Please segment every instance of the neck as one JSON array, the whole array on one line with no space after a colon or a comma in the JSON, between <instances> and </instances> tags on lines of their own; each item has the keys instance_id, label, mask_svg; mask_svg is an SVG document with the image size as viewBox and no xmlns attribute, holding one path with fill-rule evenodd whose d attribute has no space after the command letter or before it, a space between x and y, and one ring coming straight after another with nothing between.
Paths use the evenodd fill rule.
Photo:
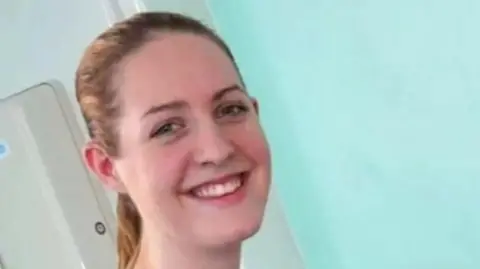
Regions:
<instances>
[{"instance_id":1,"label":"neck","mask_svg":"<svg viewBox=\"0 0 480 269\"><path fill-rule=\"evenodd\" d=\"M136 264L135 269L162 269L166 268L185 269L240 269L240 264L241 248L240 243L230 246L224 246L216 248L203 248L191 243L187 242L180 243L174 240L151 240L155 237L144 236L141 241L140 250Z\"/></svg>"}]
</instances>

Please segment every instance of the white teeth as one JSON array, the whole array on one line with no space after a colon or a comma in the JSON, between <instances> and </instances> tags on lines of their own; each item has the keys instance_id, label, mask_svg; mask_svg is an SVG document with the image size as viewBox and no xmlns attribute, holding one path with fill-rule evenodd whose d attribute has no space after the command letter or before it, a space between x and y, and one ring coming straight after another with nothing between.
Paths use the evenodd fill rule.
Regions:
<instances>
[{"instance_id":1,"label":"white teeth","mask_svg":"<svg viewBox=\"0 0 480 269\"><path fill-rule=\"evenodd\" d=\"M241 185L242 183L240 178L236 177L235 177L230 180L222 184L211 184L201 187L198 188L194 190L194 195L200 197L205 198L209 198L218 197L235 192Z\"/></svg>"}]
</instances>

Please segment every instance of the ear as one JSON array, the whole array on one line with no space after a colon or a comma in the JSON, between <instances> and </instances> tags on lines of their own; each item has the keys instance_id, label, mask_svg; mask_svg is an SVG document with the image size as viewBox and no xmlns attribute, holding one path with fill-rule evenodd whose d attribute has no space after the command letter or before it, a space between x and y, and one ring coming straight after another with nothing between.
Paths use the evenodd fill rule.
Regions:
<instances>
[{"instance_id":1,"label":"ear","mask_svg":"<svg viewBox=\"0 0 480 269\"><path fill-rule=\"evenodd\" d=\"M253 97L250 97L250 99L254 107L255 111L258 116L259 113L259 107L257 99Z\"/></svg>"},{"instance_id":2,"label":"ear","mask_svg":"<svg viewBox=\"0 0 480 269\"><path fill-rule=\"evenodd\" d=\"M94 173L106 187L117 192L122 193L126 192L124 184L120 180L116 174L114 169L113 158L109 156L103 147L94 141L89 141L85 146L83 150L83 155L84 163L86 164L90 171Z\"/></svg>"}]
</instances>

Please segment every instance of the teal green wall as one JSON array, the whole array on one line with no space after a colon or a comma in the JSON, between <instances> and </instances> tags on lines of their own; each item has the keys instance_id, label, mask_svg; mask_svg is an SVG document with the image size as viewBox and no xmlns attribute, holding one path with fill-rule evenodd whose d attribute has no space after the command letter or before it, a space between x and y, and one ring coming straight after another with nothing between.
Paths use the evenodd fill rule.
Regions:
<instances>
[{"instance_id":1,"label":"teal green wall","mask_svg":"<svg viewBox=\"0 0 480 269\"><path fill-rule=\"evenodd\" d=\"M344 0L290 1L268 0L210 0L209 4L217 26L235 53L249 89L260 100L261 116L274 152L274 176L296 239L309 269L480 269L480 0L437 1L417 0L392 1L378 0L352 1Z\"/></svg>"}]
</instances>

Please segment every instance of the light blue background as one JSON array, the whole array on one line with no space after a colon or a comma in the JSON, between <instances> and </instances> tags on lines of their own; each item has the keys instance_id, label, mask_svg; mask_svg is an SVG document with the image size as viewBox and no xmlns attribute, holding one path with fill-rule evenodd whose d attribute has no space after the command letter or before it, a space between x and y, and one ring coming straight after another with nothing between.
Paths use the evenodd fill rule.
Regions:
<instances>
[{"instance_id":1,"label":"light blue background","mask_svg":"<svg viewBox=\"0 0 480 269\"><path fill-rule=\"evenodd\" d=\"M214 16L216 25L235 53L249 89L260 101L262 118L274 152L275 180L300 249L309 269L480 269L480 0L437 1L417 0L392 1L378 0L321 0L314 1L244 0L240 1L210 0L209 4Z\"/></svg>"}]
</instances>

